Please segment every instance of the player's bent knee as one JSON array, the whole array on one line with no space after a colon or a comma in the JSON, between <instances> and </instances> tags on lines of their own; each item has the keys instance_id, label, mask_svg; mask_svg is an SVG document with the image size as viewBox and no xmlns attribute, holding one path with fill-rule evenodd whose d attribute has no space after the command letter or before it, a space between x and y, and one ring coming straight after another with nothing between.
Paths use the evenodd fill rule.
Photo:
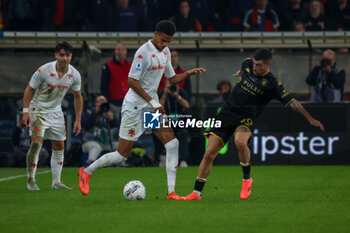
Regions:
<instances>
[{"instance_id":1,"label":"player's bent knee","mask_svg":"<svg viewBox=\"0 0 350 233\"><path fill-rule=\"evenodd\" d=\"M167 149L165 150L170 150L177 149L179 146L179 142L177 138L175 138L171 140L164 145L164 147Z\"/></svg>"},{"instance_id":2,"label":"player's bent knee","mask_svg":"<svg viewBox=\"0 0 350 233\"><path fill-rule=\"evenodd\" d=\"M236 147L238 150L243 149L245 149L247 146L248 145L246 140L244 139L239 138L235 138L235 143Z\"/></svg>"}]
</instances>

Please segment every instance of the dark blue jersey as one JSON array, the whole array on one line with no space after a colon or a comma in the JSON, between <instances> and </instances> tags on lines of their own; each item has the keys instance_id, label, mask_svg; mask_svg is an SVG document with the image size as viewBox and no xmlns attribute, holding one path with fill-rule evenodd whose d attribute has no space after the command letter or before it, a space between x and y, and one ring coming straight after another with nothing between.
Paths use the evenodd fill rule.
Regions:
<instances>
[{"instance_id":1,"label":"dark blue jersey","mask_svg":"<svg viewBox=\"0 0 350 233\"><path fill-rule=\"evenodd\" d=\"M275 99L279 101L286 106L291 102L292 98L291 94L286 91L282 84L278 82L271 72L264 76L255 76L253 73L253 63L252 59L246 59L242 64L239 78L237 83L232 90L228 99L223 108L229 111L247 115L255 118L259 116L268 103L273 99Z\"/></svg>"}]
</instances>

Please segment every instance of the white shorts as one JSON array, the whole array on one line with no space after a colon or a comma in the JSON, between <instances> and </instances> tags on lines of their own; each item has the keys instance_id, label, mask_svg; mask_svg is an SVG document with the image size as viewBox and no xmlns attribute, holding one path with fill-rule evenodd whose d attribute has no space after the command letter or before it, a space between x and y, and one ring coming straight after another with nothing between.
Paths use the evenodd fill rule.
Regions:
<instances>
[{"instance_id":1,"label":"white shorts","mask_svg":"<svg viewBox=\"0 0 350 233\"><path fill-rule=\"evenodd\" d=\"M37 136L42 137L45 139L59 141L65 141L66 137L66 130L64 116L62 111L45 113L34 111L30 111L30 121L31 119L30 128L30 136Z\"/></svg>"},{"instance_id":2,"label":"white shorts","mask_svg":"<svg viewBox=\"0 0 350 233\"><path fill-rule=\"evenodd\" d=\"M154 111L152 107L148 103L144 104L143 105L144 101L140 102L136 101L132 103L129 102L124 100L122 107L121 118L121 123L120 127L119 136L120 137L126 140L133 141L137 141L140 136L142 135L145 130L143 126L143 113L146 111Z\"/></svg>"}]
</instances>

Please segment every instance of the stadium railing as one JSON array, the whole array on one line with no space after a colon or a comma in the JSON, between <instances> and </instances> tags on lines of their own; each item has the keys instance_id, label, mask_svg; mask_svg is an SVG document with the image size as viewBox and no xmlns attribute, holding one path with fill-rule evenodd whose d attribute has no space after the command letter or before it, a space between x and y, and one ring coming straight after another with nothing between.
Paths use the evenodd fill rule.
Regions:
<instances>
[{"instance_id":1,"label":"stadium railing","mask_svg":"<svg viewBox=\"0 0 350 233\"><path fill-rule=\"evenodd\" d=\"M172 48L190 49L201 48L209 49L256 48L264 47L277 48L308 48L311 43L313 48L342 48L350 46L350 31L340 32L327 31L323 32L185 32L187 33L180 32L176 33L172 42ZM80 47L83 41L87 41L89 44L103 49L114 48L116 41L123 41L128 47L133 49L137 47L153 36L153 32L23 32L5 31L3 37L0 37L0 48L51 48L59 41L65 40L70 42L75 47Z\"/></svg>"}]
</instances>

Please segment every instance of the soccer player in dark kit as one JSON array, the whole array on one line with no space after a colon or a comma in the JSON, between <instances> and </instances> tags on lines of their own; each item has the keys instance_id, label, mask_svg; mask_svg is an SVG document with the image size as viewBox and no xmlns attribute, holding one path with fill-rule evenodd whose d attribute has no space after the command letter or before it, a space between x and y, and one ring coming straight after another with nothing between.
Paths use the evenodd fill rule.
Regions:
<instances>
[{"instance_id":1,"label":"soccer player in dark kit","mask_svg":"<svg viewBox=\"0 0 350 233\"><path fill-rule=\"evenodd\" d=\"M258 49L253 58L254 59L247 59L242 63L241 68L234 75L239 77L238 82L233 89L217 118L222 124L220 128L214 128L203 134L208 138L208 145L198 170L198 175L195 182L195 187L193 192L184 198L186 200L201 200L201 193L212 168L213 162L221 148L226 144L233 133L234 135L234 140L238 153L243 172L243 180L240 195L240 199L246 199L250 196L253 180L250 176L250 150L248 146L252 137L252 130L255 119L259 116L266 106L272 99L276 99L286 106L290 106L291 108L305 117L311 125L318 127L324 132L324 125L319 121L314 119L305 109L302 104L292 97L276 79L270 71L272 59L272 55L270 51L266 49Z\"/></svg>"}]
</instances>

